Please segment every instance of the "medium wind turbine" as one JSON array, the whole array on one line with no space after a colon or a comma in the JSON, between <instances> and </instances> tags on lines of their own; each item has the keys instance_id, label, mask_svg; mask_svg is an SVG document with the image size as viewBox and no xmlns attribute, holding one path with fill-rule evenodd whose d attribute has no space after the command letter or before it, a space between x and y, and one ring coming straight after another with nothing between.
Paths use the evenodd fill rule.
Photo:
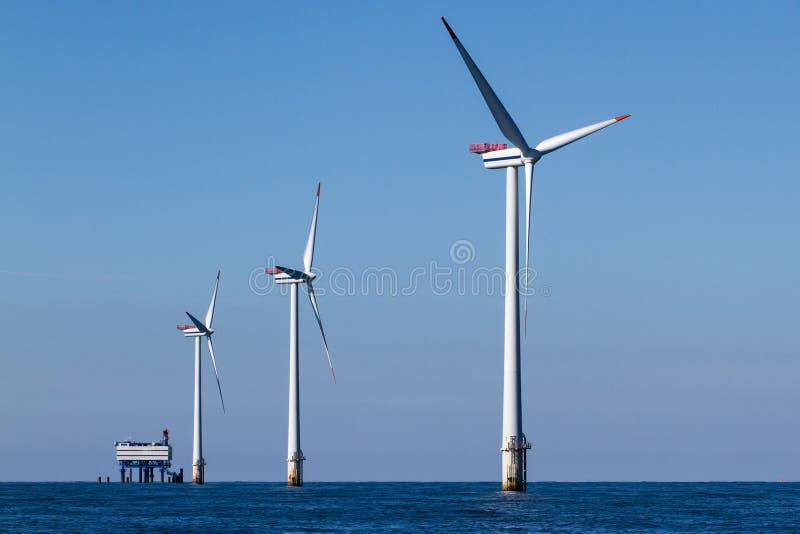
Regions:
<instances>
[{"instance_id":1,"label":"medium wind turbine","mask_svg":"<svg viewBox=\"0 0 800 534\"><path fill-rule=\"evenodd\" d=\"M501 473L503 490L522 491L526 489L526 462L527 450L531 447L522 431L521 402L519 318L519 288L517 284L518 264L518 167L525 166L526 209L525 282L524 316L527 323L528 264L530 247L530 233L533 165L545 155L615 123L628 118L629 114L623 115L551 137L542 141L534 147L530 147L512 118L443 16L443 22L481 93L503 135L516 148L508 148L504 145L470 145L470 152L481 153L485 169L506 168L506 249L505 304L504 377L503 408L503 430L501 446Z\"/></svg>"},{"instance_id":2,"label":"medium wind turbine","mask_svg":"<svg viewBox=\"0 0 800 534\"><path fill-rule=\"evenodd\" d=\"M305 459L300 446L299 376L298 323L298 285L306 284L311 305L322 336L322 340L334 383L337 382L313 287L313 281L316 276L312 270L320 191L320 184L318 184L315 203L303 259L304 267L302 271L279 266L265 268L265 273L273 275L277 284L290 284L290 329L289 352L290 361L289 370L289 407L288 430L288 486L303 486L303 463Z\"/></svg>"},{"instance_id":3,"label":"medium wind turbine","mask_svg":"<svg viewBox=\"0 0 800 534\"><path fill-rule=\"evenodd\" d=\"M194 404L193 460L193 467L192 482L198 484L203 484L205 480L204 475L205 461L202 454L202 417L201 394L201 338L206 337L211 361L215 374L223 412L225 414L225 408L218 371L213 350L212 335L215 331L211 329L220 276L220 272L218 271L209 307L203 323L190 313L185 312L193 324L179 324L176 328L182 331L185 337L195 337L195 363Z\"/></svg>"}]
</instances>

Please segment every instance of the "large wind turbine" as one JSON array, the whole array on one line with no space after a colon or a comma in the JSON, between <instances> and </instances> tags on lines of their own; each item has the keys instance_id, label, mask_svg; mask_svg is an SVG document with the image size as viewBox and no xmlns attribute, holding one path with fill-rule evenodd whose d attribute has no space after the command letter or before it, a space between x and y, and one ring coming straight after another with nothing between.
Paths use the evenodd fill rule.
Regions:
<instances>
[{"instance_id":1,"label":"large wind turbine","mask_svg":"<svg viewBox=\"0 0 800 534\"><path fill-rule=\"evenodd\" d=\"M204 322L202 322L189 313L185 312L193 324L177 324L177 329L183 331L184 337L195 337L195 363L194 404L193 460L193 469L192 480L194 484L204 484L204 471L205 461L202 454L202 417L201 394L201 338L206 337L211 361L215 374L223 411L225 413L225 408L218 371L216 364L211 336L215 331L211 328L220 276L220 272L218 271L209 307Z\"/></svg>"},{"instance_id":2,"label":"large wind turbine","mask_svg":"<svg viewBox=\"0 0 800 534\"><path fill-rule=\"evenodd\" d=\"M521 403L519 319L519 288L517 284L518 264L518 167L525 167L526 207L526 240L524 277L526 285L525 310L525 322L527 322L527 302L528 262L530 246L531 196L534 164L545 155L630 116L626 114L552 137L542 141L534 147L530 147L517 126L446 20L442 17L443 22L480 91L502 133L515 147L507 149L505 145L495 146L484 144L471 146L470 151L482 154L484 166L489 169L506 168L506 251L503 422L501 449L501 473L503 490L522 491L526 490L526 452L531 447L522 431Z\"/></svg>"},{"instance_id":3,"label":"large wind turbine","mask_svg":"<svg viewBox=\"0 0 800 534\"><path fill-rule=\"evenodd\" d=\"M304 269L300 271L278 266L265 268L265 272L274 276L276 284L290 284L290 329L289 352L290 361L289 370L289 407L288 430L288 486L303 486L303 462L305 458L300 447L299 375L298 324L298 284L306 284L311 305L322 336L324 346L334 383L336 378L313 287L313 281L316 275L311 272L313 259L320 191L320 185L318 184L315 203L303 259Z\"/></svg>"}]
</instances>

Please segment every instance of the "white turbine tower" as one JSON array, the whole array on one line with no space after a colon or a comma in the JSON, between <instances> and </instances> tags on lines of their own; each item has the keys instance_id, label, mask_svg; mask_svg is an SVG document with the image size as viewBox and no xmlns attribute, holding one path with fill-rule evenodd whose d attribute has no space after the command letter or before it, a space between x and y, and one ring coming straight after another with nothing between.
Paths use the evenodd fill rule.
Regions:
<instances>
[{"instance_id":1,"label":"white turbine tower","mask_svg":"<svg viewBox=\"0 0 800 534\"><path fill-rule=\"evenodd\" d=\"M289 407L288 430L288 486L303 486L303 462L305 458L300 447L299 373L298 326L298 284L306 284L311 305L322 336L324 346L334 383L337 382L313 287L313 281L316 275L311 272L313 259L320 191L320 185L318 184L315 203L303 259L304 267L303 271L295 270L279 266L265 268L265 272L274 276L276 284L290 284L290 328L289 351L290 362L289 369Z\"/></svg>"},{"instance_id":2,"label":"white turbine tower","mask_svg":"<svg viewBox=\"0 0 800 534\"><path fill-rule=\"evenodd\" d=\"M522 430L521 402L519 319L519 288L517 284L518 264L518 167L525 167L526 204L525 295L525 322L527 322L527 295L533 166L541 157L630 116L628 114L571 131L546 139L531 149L527 143L514 121L451 28L443 16L443 22L471 74L502 133L516 147L507 149L505 145L470 145L470 151L482 154L484 166L489 169L506 168L506 246L505 303L504 376L503 409L503 427L501 447L501 473L503 490L522 491L526 490L526 452L531 447Z\"/></svg>"},{"instance_id":3,"label":"white turbine tower","mask_svg":"<svg viewBox=\"0 0 800 534\"><path fill-rule=\"evenodd\" d=\"M223 411L225 411L218 371L216 364L211 337L215 330L211 329L220 276L220 272L218 271L210 303L204 323L200 321L192 315L186 312L192 323L191 325L180 324L176 327L182 331L185 337L195 337L195 363L194 402L193 464L192 482L198 484L203 484L205 480L204 475L205 462L202 451L201 363L201 338L206 337L211 361L215 374Z\"/></svg>"}]
</instances>

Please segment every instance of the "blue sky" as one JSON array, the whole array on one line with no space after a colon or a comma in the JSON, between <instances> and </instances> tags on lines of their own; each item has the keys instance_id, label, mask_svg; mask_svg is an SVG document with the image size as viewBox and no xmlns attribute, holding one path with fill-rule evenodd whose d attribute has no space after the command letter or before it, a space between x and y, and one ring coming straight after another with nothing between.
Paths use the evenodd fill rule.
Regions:
<instances>
[{"instance_id":1,"label":"blue sky","mask_svg":"<svg viewBox=\"0 0 800 534\"><path fill-rule=\"evenodd\" d=\"M493 10L484 3L201 3L7 2L0 5L0 224L0 322L3 326L0 383L0 480L79 480L114 473L113 440L158 438L163 427L170 427L178 466L191 467L192 347L174 328L186 310L204 313L217 269L223 270L214 336L228 413L223 416L205 360L205 451L208 480L285 480L289 297L273 290L265 295L251 290L250 275L270 259L299 266L317 180L323 181L315 265L322 271L320 305L340 383L332 385L309 305L301 300L302 443L308 480L498 480L502 376L502 296L485 292L440 294L424 284L408 295L381 294L371 287L352 295L334 294L325 273L387 268L406 281L415 268L448 267L470 273L503 265L504 199L503 171L487 171L466 149L468 143L503 140L438 17L445 15L531 142L626 112L633 118L545 158L535 169L532 263L537 272L523 352L523 423L534 448L528 473L535 480L798 480L800 342L796 334L800 250L798 244L797 104L800 6L795 3L508 2ZM467 240L475 254L465 265L450 260L451 245Z\"/></svg>"}]
</instances>

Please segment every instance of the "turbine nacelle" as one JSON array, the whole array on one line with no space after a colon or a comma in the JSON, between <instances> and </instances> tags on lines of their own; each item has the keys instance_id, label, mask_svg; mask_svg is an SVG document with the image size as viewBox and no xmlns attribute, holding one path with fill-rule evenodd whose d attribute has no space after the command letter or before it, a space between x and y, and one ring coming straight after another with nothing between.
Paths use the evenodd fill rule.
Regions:
<instances>
[{"instance_id":1,"label":"turbine nacelle","mask_svg":"<svg viewBox=\"0 0 800 534\"><path fill-rule=\"evenodd\" d=\"M213 330L207 333L206 332L202 332L193 327L189 329L185 329L183 333L185 337L203 337L210 336L213 332ZM187 325L178 325L181 326L189 326Z\"/></svg>"},{"instance_id":2,"label":"turbine nacelle","mask_svg":"<svg viewBox=\"0 0 800 534\"><path fill-rule=\"evenodd\" d=\"M196 337L205 335L199 331L194 325L184 324L179 324L175 327L179 330L181 330L186 337Z\"/></svg>"},{"instance_id":3,"label":"turbine nacelle","mask_svg":"<svg viewBox=\"0 0 800 534\"><path fill-rule=\"evenodd\" d=\"M203 337L207 336L207 334L200 332L195 329L192 331L184 331L184 336L187 337Z\"/></svg>"},{"instance_id":4,"label":"turbine nacelle","mask_svg":"<svg viewBox=\"0 0 800 534\"><path fill-rule=\"evenodd\" d=\"M514 147L510 148L505 144L499 144L480 143L469 145L469 152L481 155L486 169L493 169L511 167L521 167L528 163L533 164L537 162L543 156L540 152L534 149L530 149L526 157L521 149Z\"/></svg>"},{"instance_id":5,"label":"turbine nacelle","mask_svg":"<svg viewBox=\"0 0 800 534\"><path fill-rule=\"evenodd\" d=\"M267 267L264 272L273 276L275 280L276 284L309 283L315 279L317 275L312 272L306 272L279 266L274 267Z\"/></svg>"},{"instance_id":6,"label":"turbine nacelle","mask_svg":"<svg viewBox=\"0 0 800 534\"><path fill-rule=\"evenodd\" d=\"M510 167L518 167L524 165L522 153L518 148L507 148L486 152L481 154L485 168L492 169Z\"/></svg>"}]
</instances>

